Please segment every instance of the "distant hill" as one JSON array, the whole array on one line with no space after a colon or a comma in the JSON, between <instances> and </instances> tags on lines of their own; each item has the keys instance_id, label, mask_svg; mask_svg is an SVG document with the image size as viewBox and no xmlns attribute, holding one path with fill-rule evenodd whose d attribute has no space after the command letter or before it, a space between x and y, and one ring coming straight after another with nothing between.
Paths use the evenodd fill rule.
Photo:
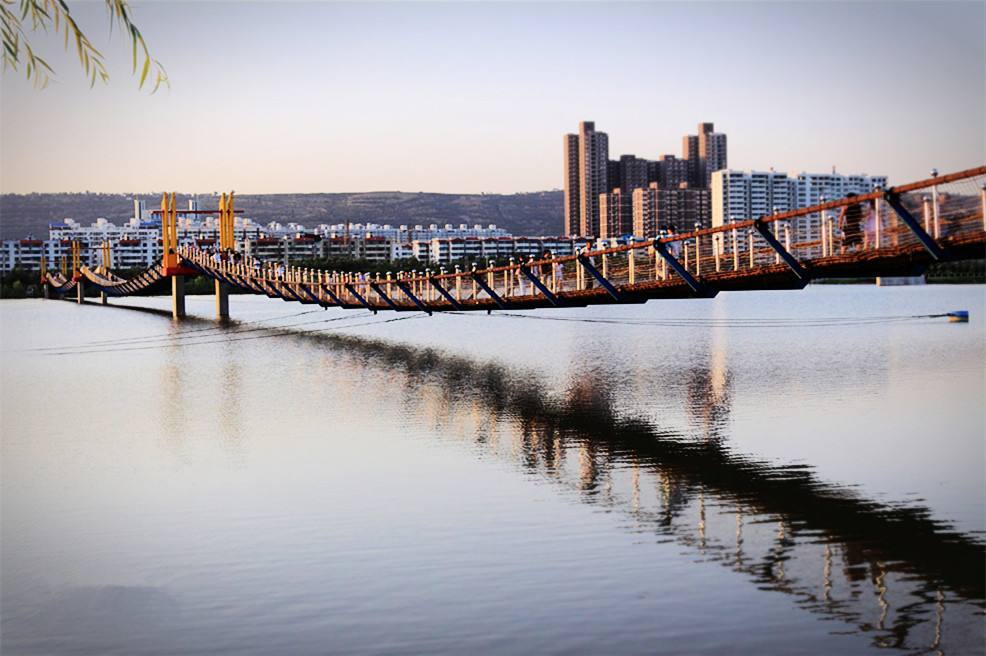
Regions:
<instances>
[{"instance_id":1,"label":"distant hill","mask_svg":"<svg viewBox=\"0 0 986 656\"><path fill-rule=\"evenodd\" d=\"M244 210L244 215L261 224L276 220L283 223L296 222L311 228L321 223L340 223L347 220L355 223L406 224L495 224L518 235L557 235L562 233L563 198L561 190L514 194L453 194L396 192L236 195L236 208ZM71 217L84 226L101 217L119 225L126 222L132 215L132 194L73 193L40 194L0 194L0 239L16 239L32 234L38 237L47 236L49 224ZM218 200L213 195L196 195L203 209L218 207ZM159 207L161 194L140 195L150 207ZM179 207L185 207L189 195L178 194Z\"/></svg>"}]
</instances>

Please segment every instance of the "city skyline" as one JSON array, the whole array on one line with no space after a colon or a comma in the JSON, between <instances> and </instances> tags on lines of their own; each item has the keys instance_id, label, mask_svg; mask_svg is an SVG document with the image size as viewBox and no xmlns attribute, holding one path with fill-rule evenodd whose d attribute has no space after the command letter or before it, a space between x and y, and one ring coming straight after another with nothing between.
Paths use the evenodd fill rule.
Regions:
<instances>
[{"instance_id":1,"label":"city skyline","mask_svg":"<svg viewBox=\"0 0 986 656\"><path fill-rule=\"evenodd\" d=\"M609 151L656 160L662 153L677 153L682 133L706 118L729 135L730 167L743 170L827 171L887 174L891 180L918 179L934 167L947 172L982 163L986 61L981 25L986 11L981 3L839 4L531 4L305 4L139 4L134 15L154 54L167 68L173 86L154 95L138 92L123 39L107 37L101 5L72 5L80 23L107 58L111 84L89 89L73 57L54 37L32 36L59 76L49 90L34 91L19 72L2 76L0 190L5 193L68 191L129 192L166 188L200 192L229 187L245 193L401 191L513 193L562 188L558 135L589 118L610 135ZM679 54L673 67L619 66L650 41ZM566 46L595 34L594 57L575 68ZM619 36L597 35L602 20L625 26ZM697 53L691 44L701 24L705 43ZM887 38L874 39L874 30L893 25ZM825 47L826 33L838 47Z\"/></svg>"}]
</instances>

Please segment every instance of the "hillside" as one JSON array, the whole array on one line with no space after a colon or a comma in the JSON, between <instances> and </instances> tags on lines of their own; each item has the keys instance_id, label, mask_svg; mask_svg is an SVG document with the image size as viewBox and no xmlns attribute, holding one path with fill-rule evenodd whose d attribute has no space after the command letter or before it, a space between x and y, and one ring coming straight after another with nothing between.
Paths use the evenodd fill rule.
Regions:
<instances>
[{"instance_id":1,"label":"hillside","mask_svg":"<svg viewBox=\"0 0 986 656\"><path fill-rule=\"evenodd\" d=\"M348 220L355 223L426 224L495 224L516 234L556 235L562 232L563 199L561 190L518 194L455 194L388 192L353 193L237 195L237 209L244 210L245 215L262 224L271 221L296 222L311 228L320 223L340 223ZM49 223L72 218L85 225L101 217L120 225L132 216L132 194L58 193L54 194L0 194L0 239L22 238L28 235L46 236ZM218 207L218 201L214 196L199 194L201 208ZM151 208L159 205L160 193L139 195ZM184 207L189 196L179 194L179 207Z\"/></svg>"}]
</instances>

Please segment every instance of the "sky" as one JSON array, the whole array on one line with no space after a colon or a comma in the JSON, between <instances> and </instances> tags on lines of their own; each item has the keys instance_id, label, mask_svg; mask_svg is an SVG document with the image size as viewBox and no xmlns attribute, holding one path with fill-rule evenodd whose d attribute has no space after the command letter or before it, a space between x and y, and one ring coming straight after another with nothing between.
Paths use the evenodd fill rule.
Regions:
<instances>
[{"instance_id":1,"label":"sky","mask_svg":"<svg viewBox=\"0 0 986 656\"><path fill-rule=\"evenodd\" d=\"M662 153L680 154L682 136L706 120L728 135L729 168L742 169L886 174L894 184L925 177L933 166L945 173L986 163L986 2L862 2L526 3L135 2L133 15L152 52L168 71L172 86L152 95L130 73L130 47L118 31L110 35L103 2L70 4L77 21L106 56L111 82L90 89L73 54L52 36L34 35L34 45L56 70L57 80L38 92L19 73L4 72L0 86L0 191L7 193L74 191L141 193L165 189L204 193L234 188L238 193L400 191L513 193L562 187L562 137L587 119L609 134L610 158L629 153L655 160Z\"/></svg>"}]
</instances>

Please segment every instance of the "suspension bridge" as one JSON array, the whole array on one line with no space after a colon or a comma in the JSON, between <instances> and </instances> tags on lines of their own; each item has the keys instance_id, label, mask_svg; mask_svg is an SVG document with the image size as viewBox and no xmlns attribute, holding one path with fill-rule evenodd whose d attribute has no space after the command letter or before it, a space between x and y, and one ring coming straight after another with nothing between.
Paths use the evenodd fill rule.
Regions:
<instances>
[{"instance_id":1,"label":"suspension bridge","mask_svg":"<svg viewBox=\"0 0 986 656\"><path fill-rule=\"evenodd\" d=\"M217 319L228 318L230 289L303 304L380 311L432 313L570 307L604 304L640 303L661 298L711 298L721 291L800 289L816 279L918 275L931 263L983 257L986 244L986 165L869 193L685 233L671 234L610 248L592 249L590 245L571 256L534 258L501 266L396 271L385 275L291 267L235 253L233 195L222 195L218 212L199 211L220 216L218 248L213 252L178 243L176 195L161 198L163 258L136 276L122 279L110 270L106 245L102 265L95 268L81 265L81 246L73 243L71 271L52 272L42 263L42 280L46 298L71 294L82 304L87 285L98 289L105 304L108 298L133 295L166 278L171 278L173 318L185 317L184 281L187 276L206 276L214 281Z\"/></svg>"}]
</instances>

